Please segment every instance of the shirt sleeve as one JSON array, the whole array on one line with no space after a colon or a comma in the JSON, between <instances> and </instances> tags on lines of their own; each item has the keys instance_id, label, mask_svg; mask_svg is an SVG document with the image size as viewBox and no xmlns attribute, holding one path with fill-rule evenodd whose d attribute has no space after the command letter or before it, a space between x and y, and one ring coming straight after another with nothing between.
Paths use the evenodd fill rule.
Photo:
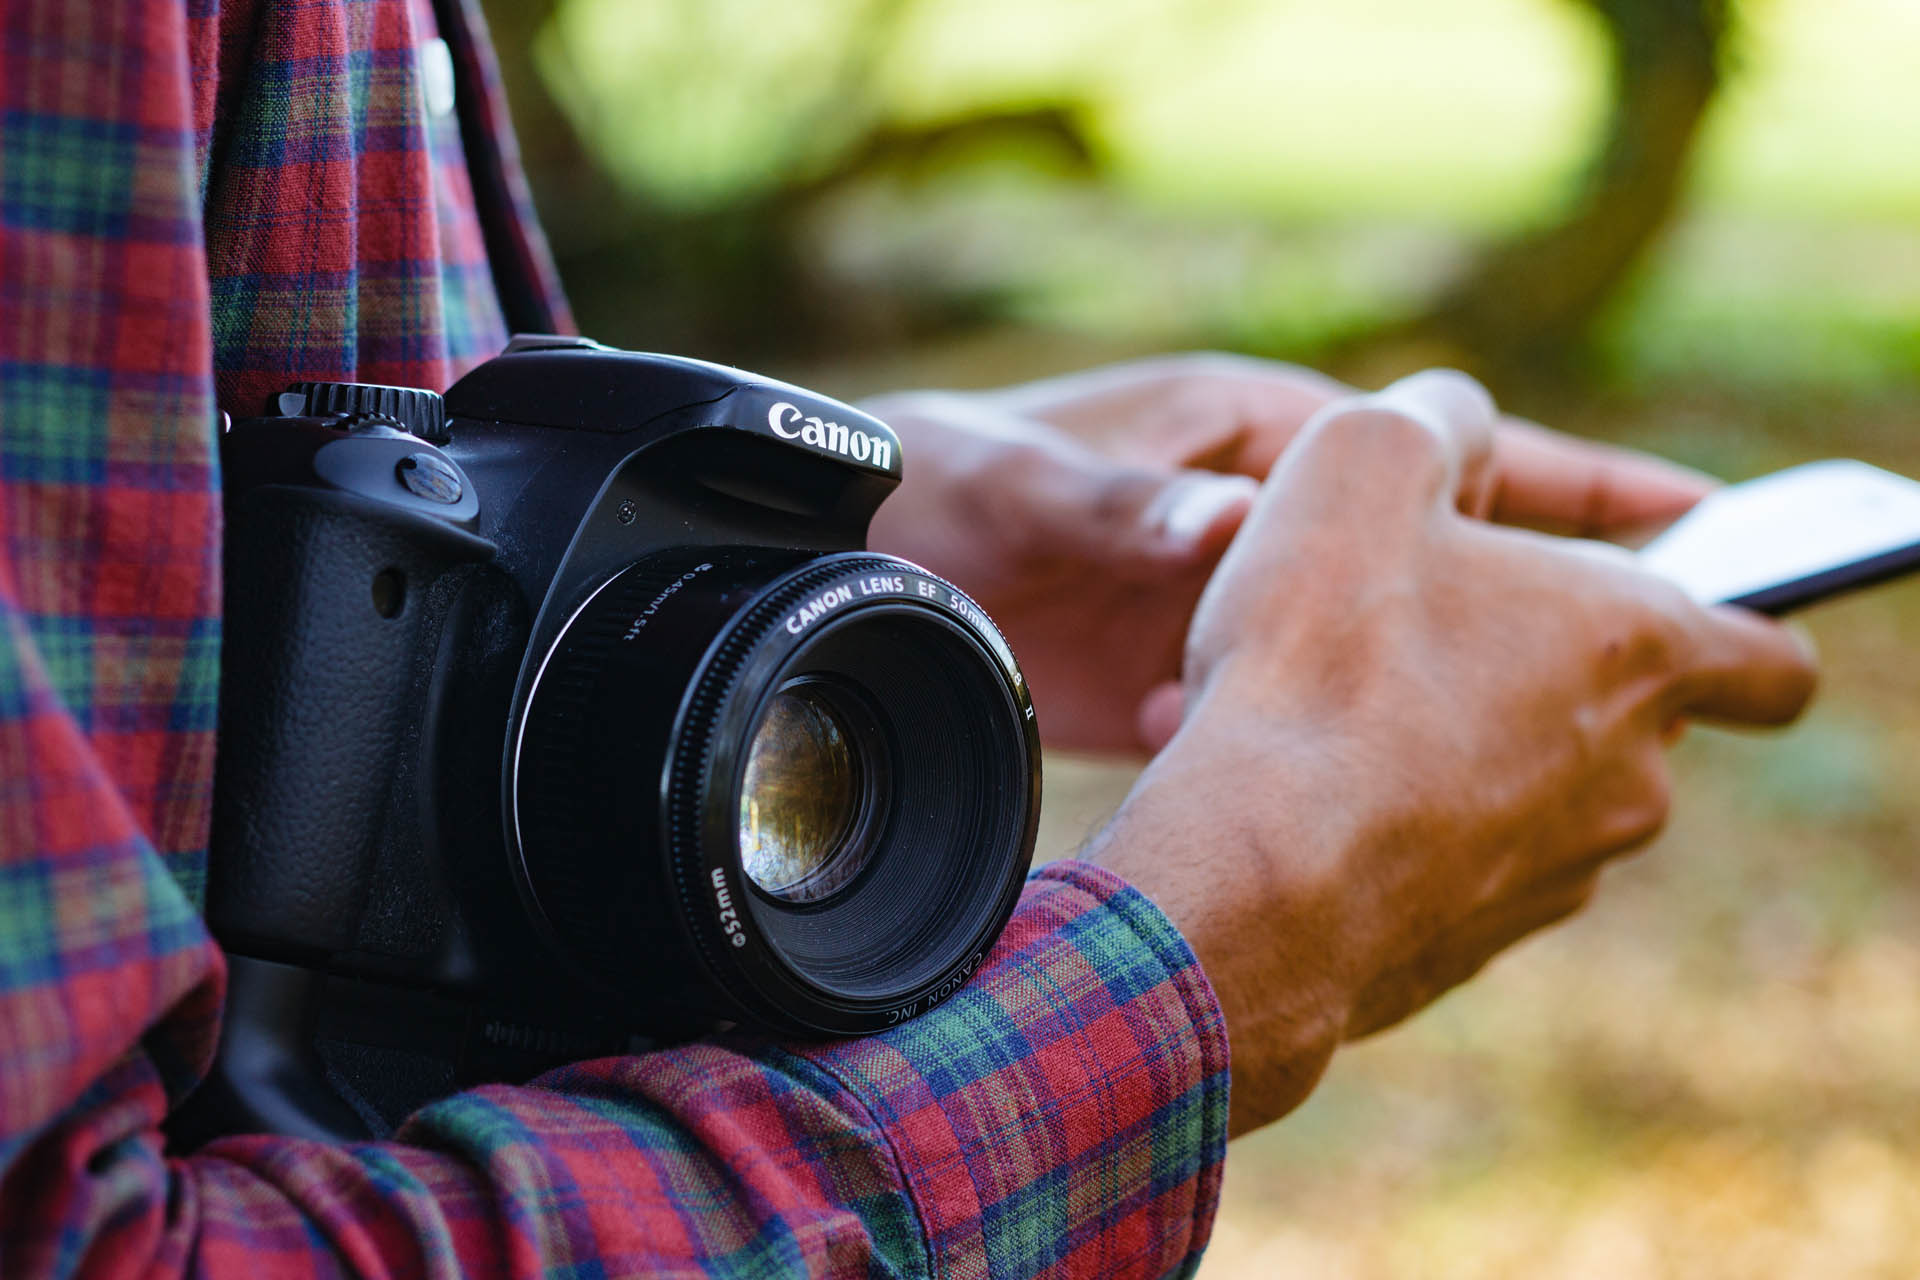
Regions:
<instances>
[{"instance_id":1,"label":"shirt sleeve","mask_svg":"<svg viewBox=\"0 0 1920 1280\"><path fill-rule=\"evenodd\" d=\"M389 1142L342 1147L267 1136L226 1139L184 1160L164 1154L158 1128L168 1097L152 1053L135 1048L116 1059L16 1155L0 1192L0 1274L17 1275L477 1276L622 1275L1150 1276L1191 1273L1209 1236L1225 1151L1227 1050L1217 1005L1188 948L1152 903L1100 868L1063 862L1035 874L1003 939L969 987L919 1019L869 1039L803 1046L730 1041L583 1063L519 1087L483 1087L425 1107ZM43 1052L14 1017L0 1064L7 1080ZM100 1056L72 1055L68 1074L77 1080Z\"/></svg>"}]
</instances>

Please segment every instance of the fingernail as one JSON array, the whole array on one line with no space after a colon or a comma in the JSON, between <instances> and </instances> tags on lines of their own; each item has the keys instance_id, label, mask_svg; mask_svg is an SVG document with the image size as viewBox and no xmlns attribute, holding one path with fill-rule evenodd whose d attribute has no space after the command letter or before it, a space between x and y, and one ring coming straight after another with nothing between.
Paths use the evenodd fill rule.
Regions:
<instances>
[{"instance_id":1,"label":"fingernail","mask_svg":"<svg viewBox=\"0 0 1920 1280\"><path fill-rule=\"evenodd\" d=\"M1240 476L1195 476L1178 481L1162 494L1157 504L1162 508L1157 519L1165 539L1180 549L1192 548L1235 505L1249 505L1258 486L1251 478Z\"/></svg>"},{"instance_id":2,"label":"fingernail","mask_svg":"<svg viewBox=\"0 0 1920 1280\"><path fill-rule=\"evenodd\" d=\"M1819 659L1818 647L1812 631L1803 623L1796 621L1789 621L1786 625L1786 630L1801 649L1809 664L1817 666Z\"/></svg>"},{"instance_id":3,"label":"fingernail","mask_svg":"<svg viewBox=\"0 0 1920 1280\"><path fill-rule=\"evenodd\" d=\"M1400 379L1369 397L1377 403L1393 408L1429 425L1443 427L1449 421L1491 421L1497 414L1495 403L1485 387L1469 375L1454 369L1430 369Z\"/></svg>"}]
</instances>

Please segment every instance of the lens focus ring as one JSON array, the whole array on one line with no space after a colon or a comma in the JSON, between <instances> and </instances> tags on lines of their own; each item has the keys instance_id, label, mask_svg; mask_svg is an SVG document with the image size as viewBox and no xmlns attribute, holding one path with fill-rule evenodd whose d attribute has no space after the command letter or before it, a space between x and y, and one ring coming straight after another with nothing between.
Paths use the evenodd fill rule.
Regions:
<instances>
[{"instance_id":1,"label":"lens focus ring","mask_svg":"<svg viewBox=\"0 0 1920 1280\"><path fill-rule=\"evenodd\" d=\"M1024 877L1038 815L1038 746L1024 684L1001 635L964 594L905 561L853 552L790 567L740 563L741 552L712 552L695 561L635 565L645 589L626 590L618 577L570 623L530 696L523 750L514 772L524 889L557 944L589 968L646 997L791 1032L861 1033L914 1014L959 984L1002 928Z\"/></svg>"}]
</instances>

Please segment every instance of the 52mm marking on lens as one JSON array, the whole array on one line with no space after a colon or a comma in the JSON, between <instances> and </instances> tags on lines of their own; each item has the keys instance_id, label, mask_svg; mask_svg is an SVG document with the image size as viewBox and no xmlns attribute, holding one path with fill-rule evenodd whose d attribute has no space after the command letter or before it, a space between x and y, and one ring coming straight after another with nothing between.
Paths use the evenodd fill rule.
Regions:
<instances>
[{"instance_id":1,"label":"52mm marking on lens","mask_svg":"<svg viewBox=\"0 0 1920 1280\"><path fill-rule=\"evenodd\" d=\"M732 946L737 948L746 946L746 937L738 915L732 904L730 891L726 883L724 868L716 867L711 870L711 879L718 908L718 919Z\"/></svg>"}]
</instances>

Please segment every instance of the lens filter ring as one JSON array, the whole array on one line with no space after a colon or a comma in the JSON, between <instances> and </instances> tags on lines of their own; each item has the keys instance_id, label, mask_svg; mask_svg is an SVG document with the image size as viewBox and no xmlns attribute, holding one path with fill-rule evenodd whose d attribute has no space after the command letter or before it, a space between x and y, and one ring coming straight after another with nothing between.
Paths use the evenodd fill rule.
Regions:
<instances>
[{"instance_id":1,"label":"lens filter ring","mask_svg":"<svg viewBox=\"0 0 1920 1280\"><path fill-rule=\"evenodd\" d=\"M1038 823L1040 753L1027 688L1004 638L975 604L950 584L903 560L864 552L815 557L749 547L663 551L613 576L579 606L533 674L507 772L511 868L534 926L581 977L630 1010L638 1030L724 1018L795 1035L870 1033L921 1011L961 986L1004 927L1024 880Z\"/></svg>"},{"instance_id":2,"label":"lens filter ring","mask_svg":"<svg viewBox=\"0 0 1920 1280\"><path fill-rule=\"evenodd\" d=\"M796 1033L863 1034L920 1012L961 985L1005 925L1027 870L1038 818L1039 754L1030 701L1010 649L985 614L954 586L900 559L854 553L816 561L773 584L717 640L686 701L668 757L664 821L679 909L706 961L756 1021ZM801 753L819 762L838 757L817 728L821 718L837 721L851 779L844 814L829 799L822 830L801 843L824 893L788 894L749 857L743 801L752 799L754 752L796 695L808 699L817 715Z\"/></svg>"}]
</instances>

